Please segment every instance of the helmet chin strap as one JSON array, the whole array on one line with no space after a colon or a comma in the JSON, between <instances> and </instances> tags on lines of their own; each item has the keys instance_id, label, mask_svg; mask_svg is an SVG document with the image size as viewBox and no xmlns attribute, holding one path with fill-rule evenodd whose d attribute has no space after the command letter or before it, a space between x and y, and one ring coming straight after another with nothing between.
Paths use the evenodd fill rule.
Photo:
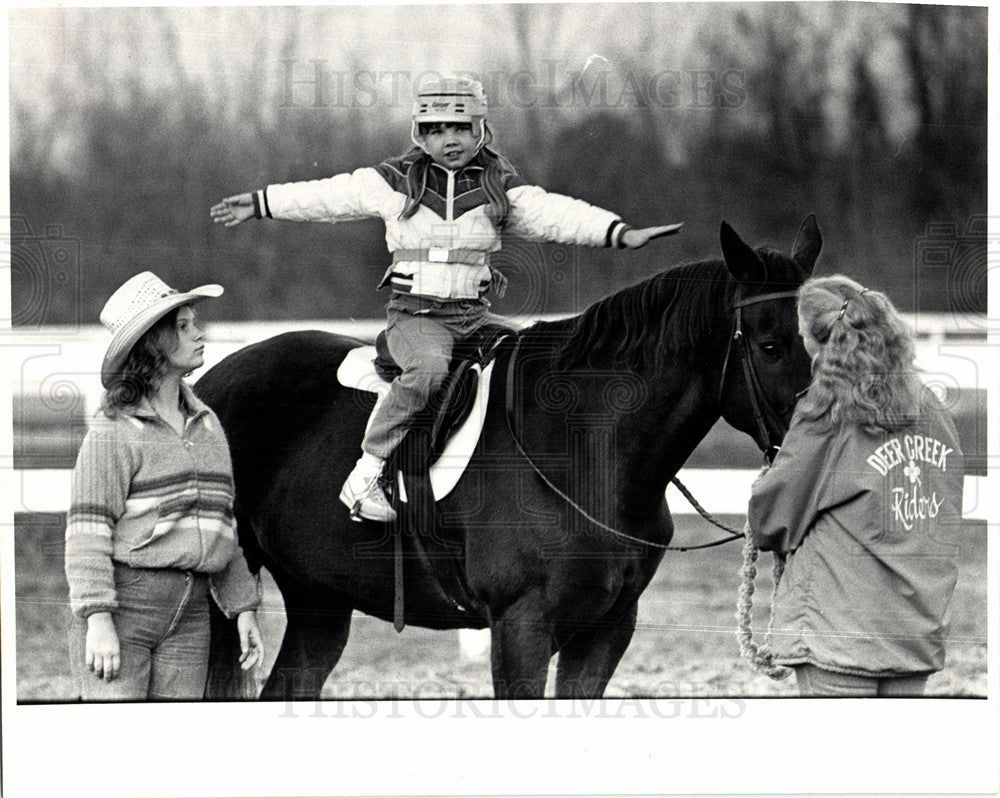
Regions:
<instances>
[{"instance_id":1,"label":"helmet chin strap","mask_svg":"<svg viewBox=\"0 0 1000 798\"><path fill-rule=\"evenodd\" d=\"M418 130L418 123L414 119L411 124L411 140L415 146L416 146L426 153L426 149L422 141L419 137Z\"/></svg>"}]
</instances>

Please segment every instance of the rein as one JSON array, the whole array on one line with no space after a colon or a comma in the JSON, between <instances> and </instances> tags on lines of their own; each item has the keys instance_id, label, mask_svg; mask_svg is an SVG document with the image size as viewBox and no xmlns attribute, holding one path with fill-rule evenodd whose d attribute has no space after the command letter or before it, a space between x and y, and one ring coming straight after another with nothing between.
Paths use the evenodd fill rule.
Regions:
<instances>
[{"instance_id":1,"label":"rein","mask_svg":"<svg viewBox=\"0 0 1000 798\"><path fill-rule=\"evenodd\" d=\"M728 532L728 536L708 543L689 546L676 546L649 541L626 533L612 527L595 518L557 486L547 477L524 448L514 426L513 418L514 400L514 370L522 339L518 334L508 362L505 389L505 415L509 432L519 453L528 463L537 475L553 492L590 523L620 539L657 549L683 552L714 547L745 537L745 532L737 530L718 521L700 505L693 495L676 476L670 480L701 517L718 528ZM796 297L797 290L765 294L736 301L732 306L735 312L733 328L723 365L719 391L720 402L732 351L735 344L742 363L744 376L758 428L765 450L770 451L768 432L765 423L765 416L781 428L784 424L763 393L746 345L742 325L742 307L761 302Z\"/></svg>"}]
</instances>

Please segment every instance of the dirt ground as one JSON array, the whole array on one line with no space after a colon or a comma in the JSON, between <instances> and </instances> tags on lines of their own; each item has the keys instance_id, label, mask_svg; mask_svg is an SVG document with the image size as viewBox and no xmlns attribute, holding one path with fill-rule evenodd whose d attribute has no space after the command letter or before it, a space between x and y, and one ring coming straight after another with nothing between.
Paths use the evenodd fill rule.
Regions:
<instances>
[{"instance_id":1,"label":"dirt ground","mask_svg":"<svg viewBox=\"0 0 1000 798\"><path fill-rule=\"evenodd\" d=\"M607 696L677 697L796 696L794 681L776 682L755 673L738 657L734 615L741 560L740 544L733 543L717 548L683 553L669 552L640 603L639 623L633 641L608 688ZM325 699L390 698L491 697L488 656L464 657L456 633L409 628L397 635L389 623L356 614L345 656L324 686ZM15 527L16 624L18 701L25 702L67 702L77 697L69 670L66 639L68 613L62 565L62 515L19 515ZM960 576L953 603L953 618L946 669L929 680L928 694L940 696L986 696L986 659L987 530L984 523L968 523L963 531ZM276 655L284 625L280 596L268 580L261 620L268 654L265 671ZM769 555L761 556L754 627L759 641L766 623L766 600L770 593ZM678 538L709 540L712 533L702 521L685 517L678 521Z\"/></svg>"}]
</instances>

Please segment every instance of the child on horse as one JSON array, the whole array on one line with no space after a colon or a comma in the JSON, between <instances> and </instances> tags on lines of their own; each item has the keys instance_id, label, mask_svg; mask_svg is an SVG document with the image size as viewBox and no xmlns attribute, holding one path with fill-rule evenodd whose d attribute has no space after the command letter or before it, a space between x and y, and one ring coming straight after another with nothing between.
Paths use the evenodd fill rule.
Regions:
<instances>
[{"instance_id":1,"label":"child on horse","mask_svg":"<svg viewBox=\"0 0 1000 798\"><path fill-rule=\"evenodd\" d=\"M460 77L427 81L418 90L412 114L411 135L413 150L370 167L320 180L282 184L225 198L210 209L213 220L230 228L252 218L334 222L379 216L386 224L386 241L394 259L379 287L388 285L392 292L387 311L386 340L389 352L402 370L373 417L362 442L362 454L339 496L355 517L391 522L396 515L378 483L385 461L405 434L408 419L421 410L446 378L454 344L475 332L489 317L488 291L492 288L501 297L506 280L491 264L491 254L500 249L503 229L531 239L591 246L639 248L653 239L679 231L681 224L633 230L614 213L525 183L505 158L490 148L493 136L486 122L487 102L480 82Z\"/></svg>"}]
</instances>

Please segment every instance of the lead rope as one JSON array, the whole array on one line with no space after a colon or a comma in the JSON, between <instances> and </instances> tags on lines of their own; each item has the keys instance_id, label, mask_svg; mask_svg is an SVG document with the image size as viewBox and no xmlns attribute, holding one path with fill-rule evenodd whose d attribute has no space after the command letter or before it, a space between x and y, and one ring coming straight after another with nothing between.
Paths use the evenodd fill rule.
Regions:
<instances>
[{"instance_id":1,"label":"lead rope","mask_svg":"<svg viewBox=\"0 0 1000 798\"><path fill-rule=\"evenodd\" d=\"M757 573L756 563L759 553L750 533L749 522L744 528L745 542L743 548L743 562L740 570L741 580L735 616L738 622L737 636L741 657L749 661L754 671L765 674L772 679L779 680L787 678L792 672L790 668L773 663L773 653L768 649L773 629L775 600L779 584L783 574L786 559L783 553L775 552L773 556L772 576L773 584L770 603L769 618L763 645L759 646L752 641L752 598L755 591L755 580Z\"/></svg>"}]
</instances>

